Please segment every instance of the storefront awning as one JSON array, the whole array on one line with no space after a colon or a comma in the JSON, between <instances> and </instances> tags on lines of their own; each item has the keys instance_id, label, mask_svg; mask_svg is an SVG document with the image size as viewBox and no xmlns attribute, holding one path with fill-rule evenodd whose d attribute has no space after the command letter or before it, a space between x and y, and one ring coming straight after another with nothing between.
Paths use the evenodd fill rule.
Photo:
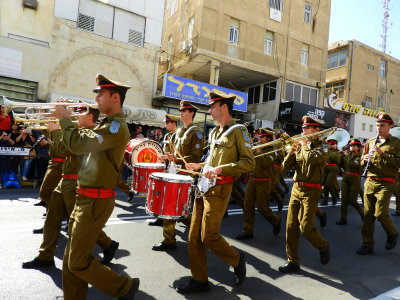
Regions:
<instances>
[{"instance_id":1,"label":"storefront awning","mask_svg":"<svg viewBox=\"0 0 400 300\"><path fill-rule=\"evenodd\" d=\"M144 107L140 107L129 105L123 105L123 112L125 115L127 123L131 123L151 126L158 127L164 127L165 125L164 121L165 117L165 111L163 110L153 109Z\"/></svg>"}]
</instances>

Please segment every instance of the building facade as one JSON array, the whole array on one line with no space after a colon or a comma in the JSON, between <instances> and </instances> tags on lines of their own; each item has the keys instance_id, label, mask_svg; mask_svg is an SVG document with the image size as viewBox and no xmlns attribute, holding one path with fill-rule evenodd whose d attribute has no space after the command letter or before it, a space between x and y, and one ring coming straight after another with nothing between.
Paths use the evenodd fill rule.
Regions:
<instances>
[{"instance_id":1,"label":"building facade","mask_svg":"<svg viewBox=\"0 0 400 300\"><path fill-rule=\"evenodd\" d=\"M362 139L366 138L370 138L376 135L375 127L376 115L382 111L389 113L398 125L400 121L400 60L355 40L348 41L339 41L329 45L324 103L324 107L334 109L339 116L337 125L347 129L352 136ZM340 126L341 124L347 127Z\"/></svg>"},{"instance_id":2,"label":"building facade","mask_svg":"<svg viewBox=\"0 0 400 300\"><path fill-rule=\"evenodd\" d=\"M247 92L248 98L247 114L236 114L245 121L261 120L260 124L278 126L279 106L281 102L295 102L315 108L322 107L325 78L331 1L312 0L307 1L261 0L230 0L222 1L200 0L168 0L166 4L162 49L158 79L158 89L163 90L163 78L167 73L237 91ZM166 107L171 111L178 105L176 99L159 97L153 101L154 105ZM293 123L300 124L301 120L290 120L287 124ZM207 116L199 116L199 120L204 117L208 123ZM203 112L207 111L206 107L201 106Z\"/></svg>"},{"instance_id":3,"label":"building facade","mask_svg":"<svg viewBox=\"0 0 400 300\"><path fill-rule=\"evenodd\" d=\"M95 84L95 75L100 73L132 86L125 103L141 107L151 107L151 100L155 92L155 80L158 70L158 58L161 44L164 6L165 0L112 0L106 1L82 0L58 0L48 1L23 0L19 1L0 1L0 93L15 101L35 101L48 102L59 96L87 100L93 99L92 90Z\"/></svg>"}]
</instances>

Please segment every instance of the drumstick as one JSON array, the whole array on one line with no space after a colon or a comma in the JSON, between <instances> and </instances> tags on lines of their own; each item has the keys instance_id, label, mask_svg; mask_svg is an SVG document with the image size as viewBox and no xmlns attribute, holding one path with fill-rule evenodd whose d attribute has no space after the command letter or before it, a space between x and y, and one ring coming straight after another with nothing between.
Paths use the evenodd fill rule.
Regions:
<instances>
[{"instance_id":1,"label":"drumstick","mask_svg":"<svg viewBox=\"0 0 400 300\"><path fill-rule=\"evenodd\" d=\"M176 152L181 159L182 159L185 164L185 166L188 164L184 158L175 147L175 145L172 145L174 144L170 142L170 145L173 147L174 151L175 152Z\"/></svg>"},{"instance_id":2,"label":"drumstick","mask_svg":"<svg viewBox=\"0 0 400 300\"><path fill-rule=\"evenodd\" d=\"M177 172L178 171L189 173L194 175L205 176L205 174L203 173L198 172L186 169L176 168ZM220 177L216 177L217 180L222 180L222 178Z\"/></svg>"}]
</instances>

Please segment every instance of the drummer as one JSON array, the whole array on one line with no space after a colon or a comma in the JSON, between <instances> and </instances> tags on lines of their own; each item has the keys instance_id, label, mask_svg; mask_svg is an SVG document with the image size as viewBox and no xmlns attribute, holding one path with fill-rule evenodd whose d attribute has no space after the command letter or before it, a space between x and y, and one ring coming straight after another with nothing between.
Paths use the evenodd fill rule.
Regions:
<instances>
[{"instance_id":1,"label":"drummer","mask_svg":"<svg viewBox=\"0 0 400 300\"><path fill-rule=\"evenodd\" d=\"M181 101L179 110L180 112L180 118L185 126L176 131L174 147L174 153L170 153L166 152L168 160L175 165L175 169L186 169L185 163L199 163L201 159L203 148L203 143L204 141L201 127L192 124L198 108L187 101ZM164 251L176 249L176 243L175 220L163 219L163 232L164 240L160 243L152 247L152 250L157 251ZM191 219L191 214L189 216L183 219L182 223L189 227Z\"/></svg>"},{"instance_id":2,"label":"drummer","mask_svg":"<svg viewBox=\"0 0 400 300\"><path fill-rule=\"evenodd\" d=\"M169 153L173 152L173 150L170 144L170 143L174 143L175 145L175 137L177 129L177 123L179 122L180 118L179 116L172 115L167 113L164 120L165 124L165 128L166 128L168 132L165 136L163 142L163 147L164 153ZM148 223L149 226L163 226L163 220L159 218L156 219L156 220ZM160 156L160 160L164 163L168 163L168 158L166 154Z\"/></svg>"}]
</instances>

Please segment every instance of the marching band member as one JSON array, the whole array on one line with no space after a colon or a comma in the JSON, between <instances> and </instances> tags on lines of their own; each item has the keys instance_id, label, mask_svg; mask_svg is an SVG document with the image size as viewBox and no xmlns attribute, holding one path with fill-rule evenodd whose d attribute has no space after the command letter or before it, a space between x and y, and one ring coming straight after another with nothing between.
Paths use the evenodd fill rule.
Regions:
<instances>
[{"instance_id":1,"label":"marching band member","mask_svg":"<svg viewBox=\"0 0 400 300\"><path fill-rule=\"evenodd\" d=\"M277 155L274 153L267 155L261 155L273 150L273 146L268 146L263 148L258 148L255 150L259 156L255 158L255 169L249 174L249 178L245 193L243 216L244 221L243 232L235 237L239 240L249 239L253 238L255 215L255 201L257 204L257 210L273 227L273 234L275 235L279 234L281 227L281 218L274 213L269 206L270 199L271 195L273 170L274 170L273 164ZM257 130L260 141L258 146L272 141L274 132L269 128L263 129L261 128Z\"/></svg>"},{"instance_id":2,"label":"marching band member","mask_svg":"<svg viewBox=\"0 0 400 300\"><path fill-rule=\"evenodd\" d=\"M173 147L169 144L172 143L175 145L175 139L177 128L177 124L180 120L180 117L170 114L166 114L164 122L165 122L165 127L168 131L164 138L163 142L164 148L164 153L169 153L173 152ZM148 223L149 226L163 226L163 219L157 218L156 220ZM163 162L168 162L168 156L165 154L160 156L160 160Z\"/></svg>"},{"instance_id":3,"label":"marching band member","mask_svg":"<svg viewBox=\"0 0 400 300\"><path fill-rule=\"evenodd\" d=\"M182 123L183 121L184 126L178 130L175 135L175 149L176 153L172 153L166 152L167 158L177 166L186 169L185 162L190 163L199 163L201 159L203 148L203 143L204 141L201 128L193 124L193 121L198 108L194 106L188 101L180 101L180 112ZM163 232L164 240L160 243L153 246L151 250L158 251L163 251L176 249L176 233L175 228L176 220L163 219ZM182 222L189 228L191 220L191 215L190 215L182 219ZM178 154L179 152L183 159Z\"/></svg>"},{"instance_id":4,"label":"marching band member","mask_svg":"<svg viewBox=\"0 0 400 300\"><path fill-rule=\"evenodd\" d=\"M387 235L387 241L384 249L389 250L393 249L396 245L398 237L398 232L393 224L388 212L391 195L396 191L397 177L400 165L400 140L392 136L389 131L393 126L393 120L387 113L380 113L377 118L376 127L380 139L374 138L370 139L365 145L364 152L361 159L361 167L364 168L370 160L367 177L364 187L364 218L362 230L363 245L357 250L357 254L362 255L372 254L373 250L374 242L373 238L375 218L380 222Z\"/></svg>"},{"instance_id":5,"label":"marching band member","mask_svg":"<svg viewBox=\"0 0 400 300\"><path fill-rule=\"evenodd\" d=\"M338 188L339 187L337 177L339 169L340 157L339 152L337 148L337 144L338 144L337 140L331 139L327 139L328 149L328 159L324 170L323 193L323 200L320 205L328 205L329 192L332 197L332 205L336 205L339 193Z\"/></svg>"},{"instance_id":6,"label":"marching band member","mask_svg":"<svg viewBox=\"0 0 400 300\"><path fill-rule=\"evenodd\" d=\"M209 112L213 120L219 123L211 132L209 140L211 144L209 155L205 163L189 163L188 169L197 170L204 166L205 178L216 180L216 185L209 188L202 197L196 197L194 207L192 221L189 234L189 242L188 246L190 265L192 277L188 282L177 286L177 292L182 293L189 293L209 290L207 263L207 248L234 268L234 282L237 286L242 283L246 275L246 266L244 254L237 251L219 234L220 225L227 207L235 178L255 168L255 161L251 150L250 139L246 128L241 125L236 125L232 118L233 103L236 96L226 96L215 93L210 93ZM220 179L215 179L216 175Z\"/></svg>"},{"instance_id":7,"label":"marching band member","mask_svg":"<svg viewBox=\"0 0 400 300\"><path fill-rule=\"evenodd\" d=\"M341 164L343 168L343 175L341 185L341 191L342 195L341 200L341 216L340 220L335 223L338 225L347 225L347 208L348 204L352 205L357 211L360 215L363 221L363 211L357 200L359 192L361 179L361 144L359 140L355 138L351 138L348 144L350 149L350 153L341 158Z\"/></svg>"},{"instance_id":8,"label":"marching band member","mask_svg":"<svg viewBox=\"0 0 400 300\"><path fill-rule=\"evenodd\" d=\"M279 271L283 273L290 273L300 269L300 258L298 254L298 248L299 230L303 233L304 237L320 252L320 262L325 265L329 262L330 256L329 246L326 240L322 236L319 231L315 226L314 221L322 188L321 183L324 168L327 160L327 156L322 147L322 142L317 139L305 139L301 140L300 144L294 144L291 151L287 155L284 160L283 165L285 170L289 170L295 167L295 173L293 178L294 182L288 209L286 231L286 250L288 261L285 265L279 267ZM302 128L305 135L315 133L319 131L323 121L317 120L305 115L302 119L303 123Z\"/></svg>"},{"instance_id":9,"label":"marching band member","mask_svg":"<svg viewBox=\"0 0 400 300\"><path fill-rule=\"evenodd\" d=\"M68 229L69 237L64 254L63 265L63 284L64 300L86 299L89 283L111 297L120 297L120 299L133 299L135 294L139 287L139 279L119 274L102 264L97 258L91 255L96 242L104 226L114 209L115 197L114 187L116 186L119 175L119 168L129 136L129 130L122 112L122 108L126 93L130 87L98 74L96 78L97 86L93 91L97 94L95 98L100 112L107 116L93 129L76 129L69 117L69 113L63 106L56 106L53 115L59 119L65 145L75 154L83 154L82 166L78 174L78 184L76 201L74 209L70 217Z\"/></svg>"}]
</instances>

